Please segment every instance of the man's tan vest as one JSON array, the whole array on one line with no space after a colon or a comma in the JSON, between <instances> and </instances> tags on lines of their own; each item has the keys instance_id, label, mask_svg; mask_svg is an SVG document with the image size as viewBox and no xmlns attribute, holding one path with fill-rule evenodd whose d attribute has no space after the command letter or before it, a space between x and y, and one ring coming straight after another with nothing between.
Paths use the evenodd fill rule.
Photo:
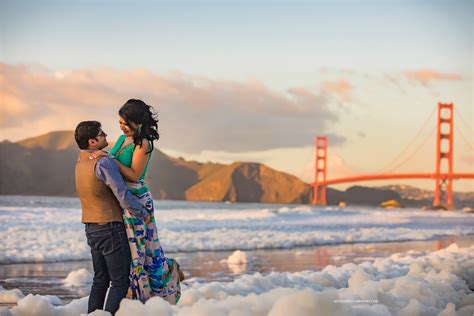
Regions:
<instances>
[{"instance_id":1,"label":"man's tan vest","mask_svg":"<svg viewBox=\"0 0 474 316\"><path fill-rule=\"evenodd\" d=\"M121 213L121 208L117 200L109 187L102 181L97 178L95 174L95 165L102 157L95 159L89 159L90 153L85 151L81 151L78 160L76 164L75 173L76 190L81 202L82 212L82 223L104 223L116 221L123 221Z\"/></svg>"}]
</instances>

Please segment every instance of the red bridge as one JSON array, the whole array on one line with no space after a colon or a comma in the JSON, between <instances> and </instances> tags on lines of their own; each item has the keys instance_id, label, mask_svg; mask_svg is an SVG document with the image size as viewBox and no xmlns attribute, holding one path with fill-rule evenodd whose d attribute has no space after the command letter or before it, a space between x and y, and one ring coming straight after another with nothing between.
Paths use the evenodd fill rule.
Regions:
<instances>
[{"instance_id":1,"label":"red bridge","mask_svg":"<svg viewBox=\"0 0 474 316\"><path fill-rule=\"evenodd\" d=\"M449 209L453 207L453 195L452 184L453 180L464 179L474 179L474 173L457 173L453 172L453 133L454 129L453 120L453 103L448 104L438 103L437 133L436 150L436 170L432 173L404 173L399 174L391 173L364 175L327 180L326 162L328 141L326 136L316 136L315 180L312 184L313 190L313 195L312 204L326 205L326 189L327 185L363 181L397 179L431 179L435 181L435 191L433 205L435 207L445 207Z\"/></svg>"}]
</instances>

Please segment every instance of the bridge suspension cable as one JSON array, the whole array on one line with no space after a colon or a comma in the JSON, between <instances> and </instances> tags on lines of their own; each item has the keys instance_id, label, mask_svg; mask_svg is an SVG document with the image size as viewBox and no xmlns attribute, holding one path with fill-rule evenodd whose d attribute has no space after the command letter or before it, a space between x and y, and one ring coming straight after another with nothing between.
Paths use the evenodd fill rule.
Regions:
<instances>
[{"instance_id":1,"label":"bridge suspension cable","mask_svg":"<svg viewBox=\"0 0 474 316\"><path fill-rule=\"evenodd\" d=\"M402 164L396 163L406 155L408 151L418 138L425 130L426 128L429 124L437 108L433 108L433 109L429 115L420 127L415 135L404 149L392 160L377 172L378 173L383 173L390 172L394 170L393 166L396 164L397 167ZM404 163L414 155L414 153L408 157L409 158L403 160ZM430 131L431 135L432 131ZM425 142L427 141L426 139Z\"/></svg>"},{"instance_id":2,"label":"bridge suspension cable","mask_svg":"<svg viewBox=\"0 0 474 316\"><path fill-rule=\"evenodd\" d=\"M469 142L468 138L464 135L461 128L458 128L456 125L455 129L461 137L461 138L470 149L474 151L474 146L473 144Z\"/></svg>"},{"instance_id":3,"label":"bridge suspension cable","mask_svg":"<svg viewBox=\"0 0 474 316\"><path fill-rule=\"evenodd\" d=\"M474 144L470 142L468 136L467 138L463 132L463 129L459 127L456 124L455 128L458 133L461 137L461 138L465 143L471 150L474 150ZM455 108L455 114L457 114L457 118L460 118L460 120L466 127L469 131L467 132L474 135L474 128L472 128L468 122L464 119L463 115Z\"/></svg>"},{"instance_id":4,"label":"bridge suspension cable","mask_svg":"<svg viewBox=\"0 0 474 316\"><path fill-rule=\"evenodd\" d=\"M417 146L413 152L402 161L387 171L390 173L394 171L398 168L405 164L407 162L418 153L418 152L427 142L432 136L433 133L435 129L434 125L433 127L430 131L426 136L424 140Z\"/></svg>"},{"instance_id":5,"label":"bridge suspension cable","mask_svg":"<svg viewBox=\"0 0 474 316\"><path fill-rule=\"evenodd\" d=\"M460 118L462 123L466 125L465 126L470 130L470 133L474 133L474 128L471 126L470 125L465 119L461 113L456 109L458 108L454 108L455 114L456 114L458 118Z\"/></svg>"}]
</instances>

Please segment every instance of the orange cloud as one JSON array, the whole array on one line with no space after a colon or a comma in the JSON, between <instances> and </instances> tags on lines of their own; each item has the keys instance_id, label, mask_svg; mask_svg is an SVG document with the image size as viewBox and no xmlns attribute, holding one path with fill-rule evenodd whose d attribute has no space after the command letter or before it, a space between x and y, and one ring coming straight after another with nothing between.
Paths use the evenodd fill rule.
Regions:
<instances>
[{"instance_id":1,"label":"orange cloud","mask_svg":"<svg viewBox=\"0 0 474 316\"><path fill-rule=\"evenodd\" d=\"M26 114L28 110L28 106L16 97L14 95L8 94L0 93L0 95L2 106L0 120L0 125L5 127L6 126L10 126L14 125L15 117L20 117Z\"/></svg>"},{"instance_id":2,"label":"orange cloud","mask_svg":"<svg viewBox=\"0 0 474 316\"><path fill-rule=\"evenodd\" d=\"M442 73L434 70L424 69L425 70L409 71L404 72L404 76L409 79L415 80L425 85L429 82L432 81L446 80L453 81L458 81L463 79L462 75L447 73Z\"/></svg>"},{"instance_id":3,"label":"orange cloud","mask_svg":"<svg viewBox=\"0 0 474 316\"><path fill-rule=\"evenodd\" d=\"M118 132L117 113L120 106L129 98L140 98L155 106L160 118L160 146L184 152L198 152L205 149L237 152L287 147L296 147L304 145L317 133L324 133L338 119L338 115L329 108L327 97L302 88L292 88L285 92L273 91L257 80L245 83L197 77L179 73L168 76L163 76L144 70L117 70L108 68L75 70L67 72L52 71L40 66L0 64L0 78L2 85L0 92L0 114L1 119L0 134L4 137L15 140L54 130L73 129L79 120L98 119L112 135L114 127ZM343 137L334 134L335 143L344 141Z\"/></svg>"},{"instance_id":4,"label":"orange cloud","mask_svg":"<svg viewBox=\"0 0 474 316\"><path fill-rule=\"evenodd\" d=\"M326 81L322 82L322 91L325 93L333 94L341 98L346 101L350 100L349 95L350 91L354 88L352 86L347 80L343 79L338 79L340 80L330 81Z\"/></svg>"}]
</instances>

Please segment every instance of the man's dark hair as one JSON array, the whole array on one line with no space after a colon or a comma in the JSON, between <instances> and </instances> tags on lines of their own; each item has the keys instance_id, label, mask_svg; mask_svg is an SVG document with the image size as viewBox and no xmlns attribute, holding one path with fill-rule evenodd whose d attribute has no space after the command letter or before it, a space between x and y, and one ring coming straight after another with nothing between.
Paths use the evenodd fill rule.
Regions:
<instances>
[{"instance_id":1,"label":"man's dark hair","mask_svg":"<svg viewBox=\"0 0 474 316\"><path fill-rule=\"evenodd\" d=\"M83 121L78 124L75 130L75 139L80 149L87 149L89 146L89 142L88 144L89 139L96 139L96 138L99 133L101 129L101 123L97 121Z\"/></svg>"}]
</instances>

